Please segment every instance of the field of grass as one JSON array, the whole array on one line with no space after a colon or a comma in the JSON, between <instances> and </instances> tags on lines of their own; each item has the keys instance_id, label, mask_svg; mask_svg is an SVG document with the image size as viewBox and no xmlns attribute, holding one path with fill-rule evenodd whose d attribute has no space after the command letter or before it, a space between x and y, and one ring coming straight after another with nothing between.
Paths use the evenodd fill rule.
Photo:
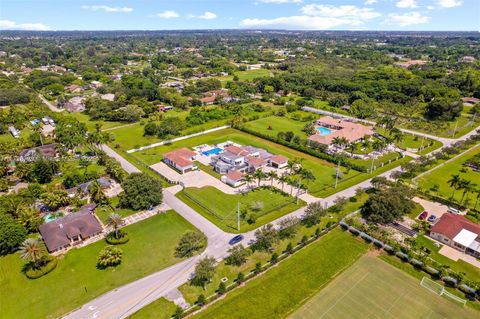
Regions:
<instances>
[{"instance_id":1,"label":"field of grass","mask_svg":"<svg viewBox=\"0 0 480 319\"><path fill-rule=\"evenodd\" d=\"M164 298L160 298L143 308L128 317L128 319L170 319L176 308L175 304L169 301Z\"/></svg>"},{"instance_id":2,"label":"field of grass","mask_svg":"<svg viewBox=\"0 0 480 319\"><path fill-rule=\"evenodd\" d=\"M239 71L235 72L235 75L237 75L239 79L239 81L250 81L258 77L264 77L269 75L271 71L266 69L257 69L255 70ZM226 76L222 76L216 78L223 82L232 81L233 81L233 75L230 75Z\"/></svg>"},{"instance_id":3,"label":"field of grass","mask_svg":"<svg viewBox=\"0 0 480 319\"><path fill-rule=\"evenodd\" d=\"M417 180L419 187L424 190L429 190L439 196L446 199L450 199L454 190L448 185L448 181L454 174L458 174L462 178L470 181L480 186L480 172L476 172L469 168L463 166L464 162L475 155L480 153L480 147L477 147L473 149L461 156L428 174L423 176ZM473 207L475 199L473 194L467 194L466 197L467 207ZM459 203L463 194L463 190L456 190L454 198L455 202ZM432 188L436 185L438 185L438 190L433 192Z\"/></svg>"},{"instance_id":4,"label":"field of grass","mask_svg":"<svg viewBox=\"0 0 480 319\"><path fill-rule=\"evenodd\" d=\"M474 124L472 125L469 124L472 119L472 115L463 114L454 121L423 121L419 122L409 121L404 120L399 126L403 128L409 129L420 132L426 133L437 136L442 137L452 138L456 126L455 138L461 137L462 135L466 134L472 130L480 124L480 118L477 117Z\"/></svg>"},{"instance_id":5,"label":"field of grass","mask_svg":"<svg viewBox=\"0 0 480 319\"><path fill-rule=\"evenodd\" d=\"M21 269L24 263L16 253L0 257L0 301L1 317L8 318L56 318L108 291L181 261L174 257L174 249L182 235L186 232L195 229L189 223L173 211L164 214L156 215L148 219L126 227L125 230L129 233L130 241L120 247L123 251L123 259L122 264L113 269L100 270L95 267L98 254L107 244L103 241L97 242L82 248L72 250L59 260L57 268L52 272L38 279L31 280L21 273Z\"/></svg>"},{"instance_id":6,"label":"field of grass","mask_svg":"<svg viewBox=\"0 0 480 319\"><path fill-rule=\"evenodd\" d=\"M297 205L293 197L275 192L268 189L255 189L244 194L236 194L234 195L226 194L214 187L204 187L202 188L188 188L177 195L181 200L208 219L220 228L228 232L244 232L254 229L304 206L306 203L300 200ZM240 221L240 231L237 228L237 205L240 205L240 212L246 211L246 218ZM255 222L251 223L247 222L248 216L255 215ZM257 203L262 206L260 210L254 211L253 206Z\"/></svg>"},{"instance_id":7,"label":"field of grass","mask_svg":"<svg viewBox=\"0 0 480 319\"><path fill-rule=\"evenodd\" d=\"M130 123L122 122L106 121L98 120L94 120L90 118L90 116L84 113L76 112L74 113L64 112L61 114L64 114L69 117L72 117L83 123L85 123L89 131L93 131L95 128L95 124L100 124L102 130L109 129L120 126L127 125Z\"/></svg>"},{"instance_id":8,"label":"field of grass","mask_svg":"<svg viewBox=\"0 0 480 319\"><path fill-rule=\"evenodd\" d=\"M364 256L351 267L312 298L288 318L295 319L342 318L399 318L410 319L425 318L473 318L479 314L470 309L465 308L433 293L419 285L419 281L374 256Z\"/></svg>"},{"instance_id":9,"label":"field of grass","mask_svg":"<svg viewBox=\"0 0 480 319\"><path fill-rule=\"evenodd\" d=\"M292 131L295 135L300 137L303 139L307 138L306 133L302 131L303 127L309 122L296 121L286 117L271 116L263 118L250 122L245 123L245 127L255 131L269 136L276 137L279 132Z\"/></svg>"},{"instance_id":10,"label":"field of grass","mask_svg":"<svg viewBox=\"0 0 480 319\"><path fill-rule=\"evenodd\" d=\"M261 276L247 283L242 287L231 292L224 298L218 301L192 318L213 318L217 319L226 318L283 318L299 307L302 302L314 295L341 272L349 267L362 255L368 250L368 246L356 238L338 229L335 229L316 242L298 252Z\"/></svg>"}]
</instances>

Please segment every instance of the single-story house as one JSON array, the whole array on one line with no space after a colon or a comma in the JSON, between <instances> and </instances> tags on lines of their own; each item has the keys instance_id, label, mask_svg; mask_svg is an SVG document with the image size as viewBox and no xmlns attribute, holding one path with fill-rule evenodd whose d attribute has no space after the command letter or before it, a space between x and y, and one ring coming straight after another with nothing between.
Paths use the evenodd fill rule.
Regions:
<instances>
[{"instance_id":1,"label":"single-story house","mask_svg":"<svg viewBox=\"0 0 480 319\"><path fill-rule=\"evenodd\" d=\"M114 101L115 97L115 94L111 93L106 93L108 94L104 94L100 95L100 98L104 100L110 101Z\"/></svg>"},{"instance_id":2,"label":"single-story house","mask_svg":"<svg viewBox=\"0 0 480 319\"><path fill-rule=\"evenodd\" d=\"M83 87L82 87L78 85L72 84L70 85L65 87L65 90L73 93L78 93L84 91Z\"/></svg>"},{"instance_id":3,"label":"single-story house","mask_svg":"<svg viewBox=\"0 0 480 319\"><path fill-rule=\"evenodd\" d=\"M244 177L245 177L244 173L237 171L232 171L234 172L226 173L228 174L222 176L221 179L223 182L233 187L237 187L243 184L244 184Z\"/></svg>"},{"instance_id":4,"label":"single-story house","mask_svg":"<svg viewBox=\"0 0 480 319\"><path fill-rule=\"evenodd\" d=\"M163 161L183 174L184 173L194 170L197 168L193 161L195 160L196 153L186 148L182 148L172 151L163 155Z\"/></svg>"},{"instance_id":5,"label":"single-story house","mask_svg":"<svg viewBox=\"0 0 480 319\"><path fill-rule=\"evenodd\" d=\"M469 254L477 258L480 258L480 225L473 222L461 215L450 213L444 213L441 217L431 228L430 233L430 237L442 243L452 247L467 254Z\"/></svg>"},{"instance_id":6,"label":"single-story house","mask_svg":"<svg viewBox=\"0 0 480 319\"><path fill-rule=\"evenodd\" d=\"M55 127L49 124L45 124L47 125L43 125L42 130L42 134L47 137L48 136L52 136L54 135Z\"/></svg>"},{"instance_id":7,"label":"single-story house","mask_svg":"<svg viewBox=\"0 0 480 319\"><path fill-rule=\"evenodd\" d=\"M269 160L272 167L280 169L286 167L289 159L287 157L280 155L273 155Z\"/></svg>"},{"instance_id":8,"label":"single-story house","mask_svg":"<svg viewBox=\"0 0 480 319\"><path fill-rule=\"evenodd\" d=\"M40 234L41 234L47 248L50 253L58 251L82 242L82 241L99 234L103 232L103 227L97 218L94 213L95 204L89 204L82 207L79 212L72 213L44 224L39 227Z\"/></svg>"},{"instance_id":9,"label":"single-story house","mask_svg":"<svg viewBox=\"0 0 480 319\"><path fill-rule=\"evenodd\" d=\"M475 105L475 104L480 102L480 99L473 97L464 97L460 100L462 100L463 104L467 106L471 106Z\"/></svg>"},{"instance_id":10,"label":"single-story house","mask_svg":"<svg viewBox=\"0 0 480 319\"><path fill-rule=\"evenodd\" d=\"M63 105L64 108L70 112L81 112L85 110L85 107L84 102L85 98L84 97L76 96L78 97L74 97L69 100L64 104Z\"/></svg>"},{"instance_id":11,"label":"single-story house","mask_svg":"<svg viewBox=\"0 0 480 319\"><path fill-rule=\"evenodd\" d=\"M358 142L367 136L371 136L375 134L373 127L364 125L341 119L336 119L329 116L324 116L316 121L316 133L310 136L307 140L314 142L327 145L330 145L335 137L344 138L350 143ZM322 128L323 132L318 129Z\"/></svg>"},{"instance_id":12,"label":"single-story house","mask_svg":"<svg viewBox=\"0 0 480 319\"><path fill-rule=\"evenodd\" d=\"M53 144L49 144L37 147L30 148L22 150L19 155L19 161L24 162L30 162L35 161L39 158L47 158L52 159L56 157L57 157L58 153L57 152L57 144L55 143L51 143Z\"/></svg>"}]
</instances>

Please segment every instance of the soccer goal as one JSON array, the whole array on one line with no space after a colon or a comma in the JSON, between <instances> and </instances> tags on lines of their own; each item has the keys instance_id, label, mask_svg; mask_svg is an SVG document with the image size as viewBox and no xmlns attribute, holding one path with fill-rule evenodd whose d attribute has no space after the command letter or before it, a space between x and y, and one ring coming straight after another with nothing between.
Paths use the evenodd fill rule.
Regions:
<instances>
[{"instance_id":1,"label":"soccer goal","mask_svg":"<svg viewBox=\"0 0 480 319\"><path fill-rule=\"evenodd\" d=\"M464 306L465 305L467 301L445 290L444 286L426 277L423 277L420 283L421 286L427 289L440 296L444 296L453 300L463 305Z\"/></svg>"}]
</instances>

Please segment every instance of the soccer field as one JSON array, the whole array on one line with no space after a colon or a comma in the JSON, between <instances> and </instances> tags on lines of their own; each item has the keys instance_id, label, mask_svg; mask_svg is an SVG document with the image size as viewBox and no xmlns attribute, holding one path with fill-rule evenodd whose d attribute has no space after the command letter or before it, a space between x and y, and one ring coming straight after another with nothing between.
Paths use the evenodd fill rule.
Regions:
<instances>
[{"instance_id":1,"label":"soccer field","mask_svg":"<svg viewBox=\"0 0 480 319\"><path fill-rule=\"evenodd\" d=\"M364 256L351 267L322 290L289 317L290 319L371 318L391 318L414 319L427 318L431 319L450 318L478 318L480 313L468 308L460 306L454 302L439 296L420 286L419 281L377 258L370 256Z\"/></svg>"}]
</instances>

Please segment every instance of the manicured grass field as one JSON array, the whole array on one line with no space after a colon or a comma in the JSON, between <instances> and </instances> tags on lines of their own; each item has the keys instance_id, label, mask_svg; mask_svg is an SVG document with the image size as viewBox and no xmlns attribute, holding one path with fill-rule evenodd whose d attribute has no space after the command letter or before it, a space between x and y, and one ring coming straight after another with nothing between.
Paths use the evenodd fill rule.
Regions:
<instances>
[{"instance_id":1,"label":"manicured grass field","mask_svg":"<svg viewBox=\"0 0 480 319\"><path fill-rule=\"evenodd\" d=\"M235 72L235 75L237 75L239 79L239 81L250 81L258 77L264 77L269 75L271 71L266 69L257 69L255 70L239 71ZM227 76L223 76L217 77L221 82L233 81L233 75L229 75Z\"/></svg>"},{"instance_id":2,"label":"manicured grass field","mask_svg":"<svg viewBox=\"0 0 480 319\"><path fill-rule=\"evenodd\" d=\"M419 281L392 266L373 256L364 256L351 267L312 298L288 318L294 319L345 318L401 318L405 319L430 318L474 318L479 314L468 308L463 308L453 302L439 296L420 286Z\"/></svg>"},{"instance_id":3,"label":"manicured grass field","mask_svg":"<svg viewBox=\"0 0 480 319\"><path fill-rule=\"evenodd\" d=\"M214 187L205 187L201 188L188 188L176 195L184 202L222 229L229 232L241 232L249 231L302 207L306 204L301 200L296 204L293 197L266 189L255 189L244 194L236 194L234 195L226 194ZM240 231L237 228L237 205L240 205L240 212L246 211L246 218L240 222ZM255 215L255 223L247 223L248 216ZM258 211L254 211L253 206L256 202L262 206Z\"/></svg>"},{"instance_id":4,"label":"manicured grass field","mask_svg":"<svg viewBox=\"0 0 480 319\"><path fill-rule=\"evenodd\" d=\"M346 269L368 250L368 246L356 238L336 228L313 244L298 252L261 276L247 283L242 287L231 292L223 299L216 302L192 318L213 318L217 319L226 318L246 319L251 318L283 318L299 307L302 302L314 295L341 272Z\"/></svg>"},{"instance_id":5,"label":"manicured grass field","mask_svg":"<svg viewBox=\"0 0 480 319\"><path fill-rule=\"evenodd\" d=\"M443 166L438 168L430 173L419 178L417 182L420 188L424 190L431 190L434 185L438 185L438 189L435 194L446 199L450 199L454 190L449 186L448 182L454 174L458 174L462 178L470 181L480 186L480 172L476 172L469 168L463 166L464 162L475 155L480 153L480 147L477 147ZM467 194L466 197L468 201L468 207L473 207L475 200L475 194ZM463 190L456 190L454 198L455 202L460 202L463 194Z\"/></svg>"},{"instance_id":6,"label":"manicured grass field","mask_svg":"<svg viewBox=\"0 0 480 319\"><path fill-rule=\"evenodd\" d=\"M107 244L103 241L97 242L82 248L72 250L59 260L57 268L45 276L32 281L20 272L24 263L16 253L0 257L0 306L2 318L56 318L108 291L181 261L174 257L174 249L182 235L186 232L195 229L188 222L172 211L165 214L161 214L124 228L129 233L130 241L120 247L123 251L123 260L121 265L113 269L100 270L95 267L98 254Z\"/></svg>"},{"instance_id":7,"label":"manicured grass field","mask_svg":"<svg viewBox=\"0 0 480 319\"><path fill-rule=\"evenodd\" d=\"M263 118L250 122L245 123L245 127L260 133L274 137L280 132L292 131L295 135L300 137L303 139L307 138L306 133L302 131L303 127L309 122L296 121L287 117L271 116Z\"/></svg>"},{"instance_id":8,"label":"manicured grass field","mask_svg":"<svg viewBox=\"0 0 480 319\"><path fill-rule=\"evenodd\" d=\"M109 121L95 120L91 119L90 116L84 113L74 112L76 113L63 112L66 116L75 118L76 119L81 122L86 124L88 130L92 131L96 128L95 127L96 124L100 124L102 130L109 129L120 126L127 125L130 123L122 122Z\"/></svg>"},{"instance_id":9,"label":"manicured grass field","mask_svg":"<svg viewBox=\"0 0 480 319\"><path fill-rule=\"evenodd\" d=\"M169 301L164 298L160 298L128 317L130 319L170 319L176 308L175 304Z\"/></svg>"}]
</instances>

